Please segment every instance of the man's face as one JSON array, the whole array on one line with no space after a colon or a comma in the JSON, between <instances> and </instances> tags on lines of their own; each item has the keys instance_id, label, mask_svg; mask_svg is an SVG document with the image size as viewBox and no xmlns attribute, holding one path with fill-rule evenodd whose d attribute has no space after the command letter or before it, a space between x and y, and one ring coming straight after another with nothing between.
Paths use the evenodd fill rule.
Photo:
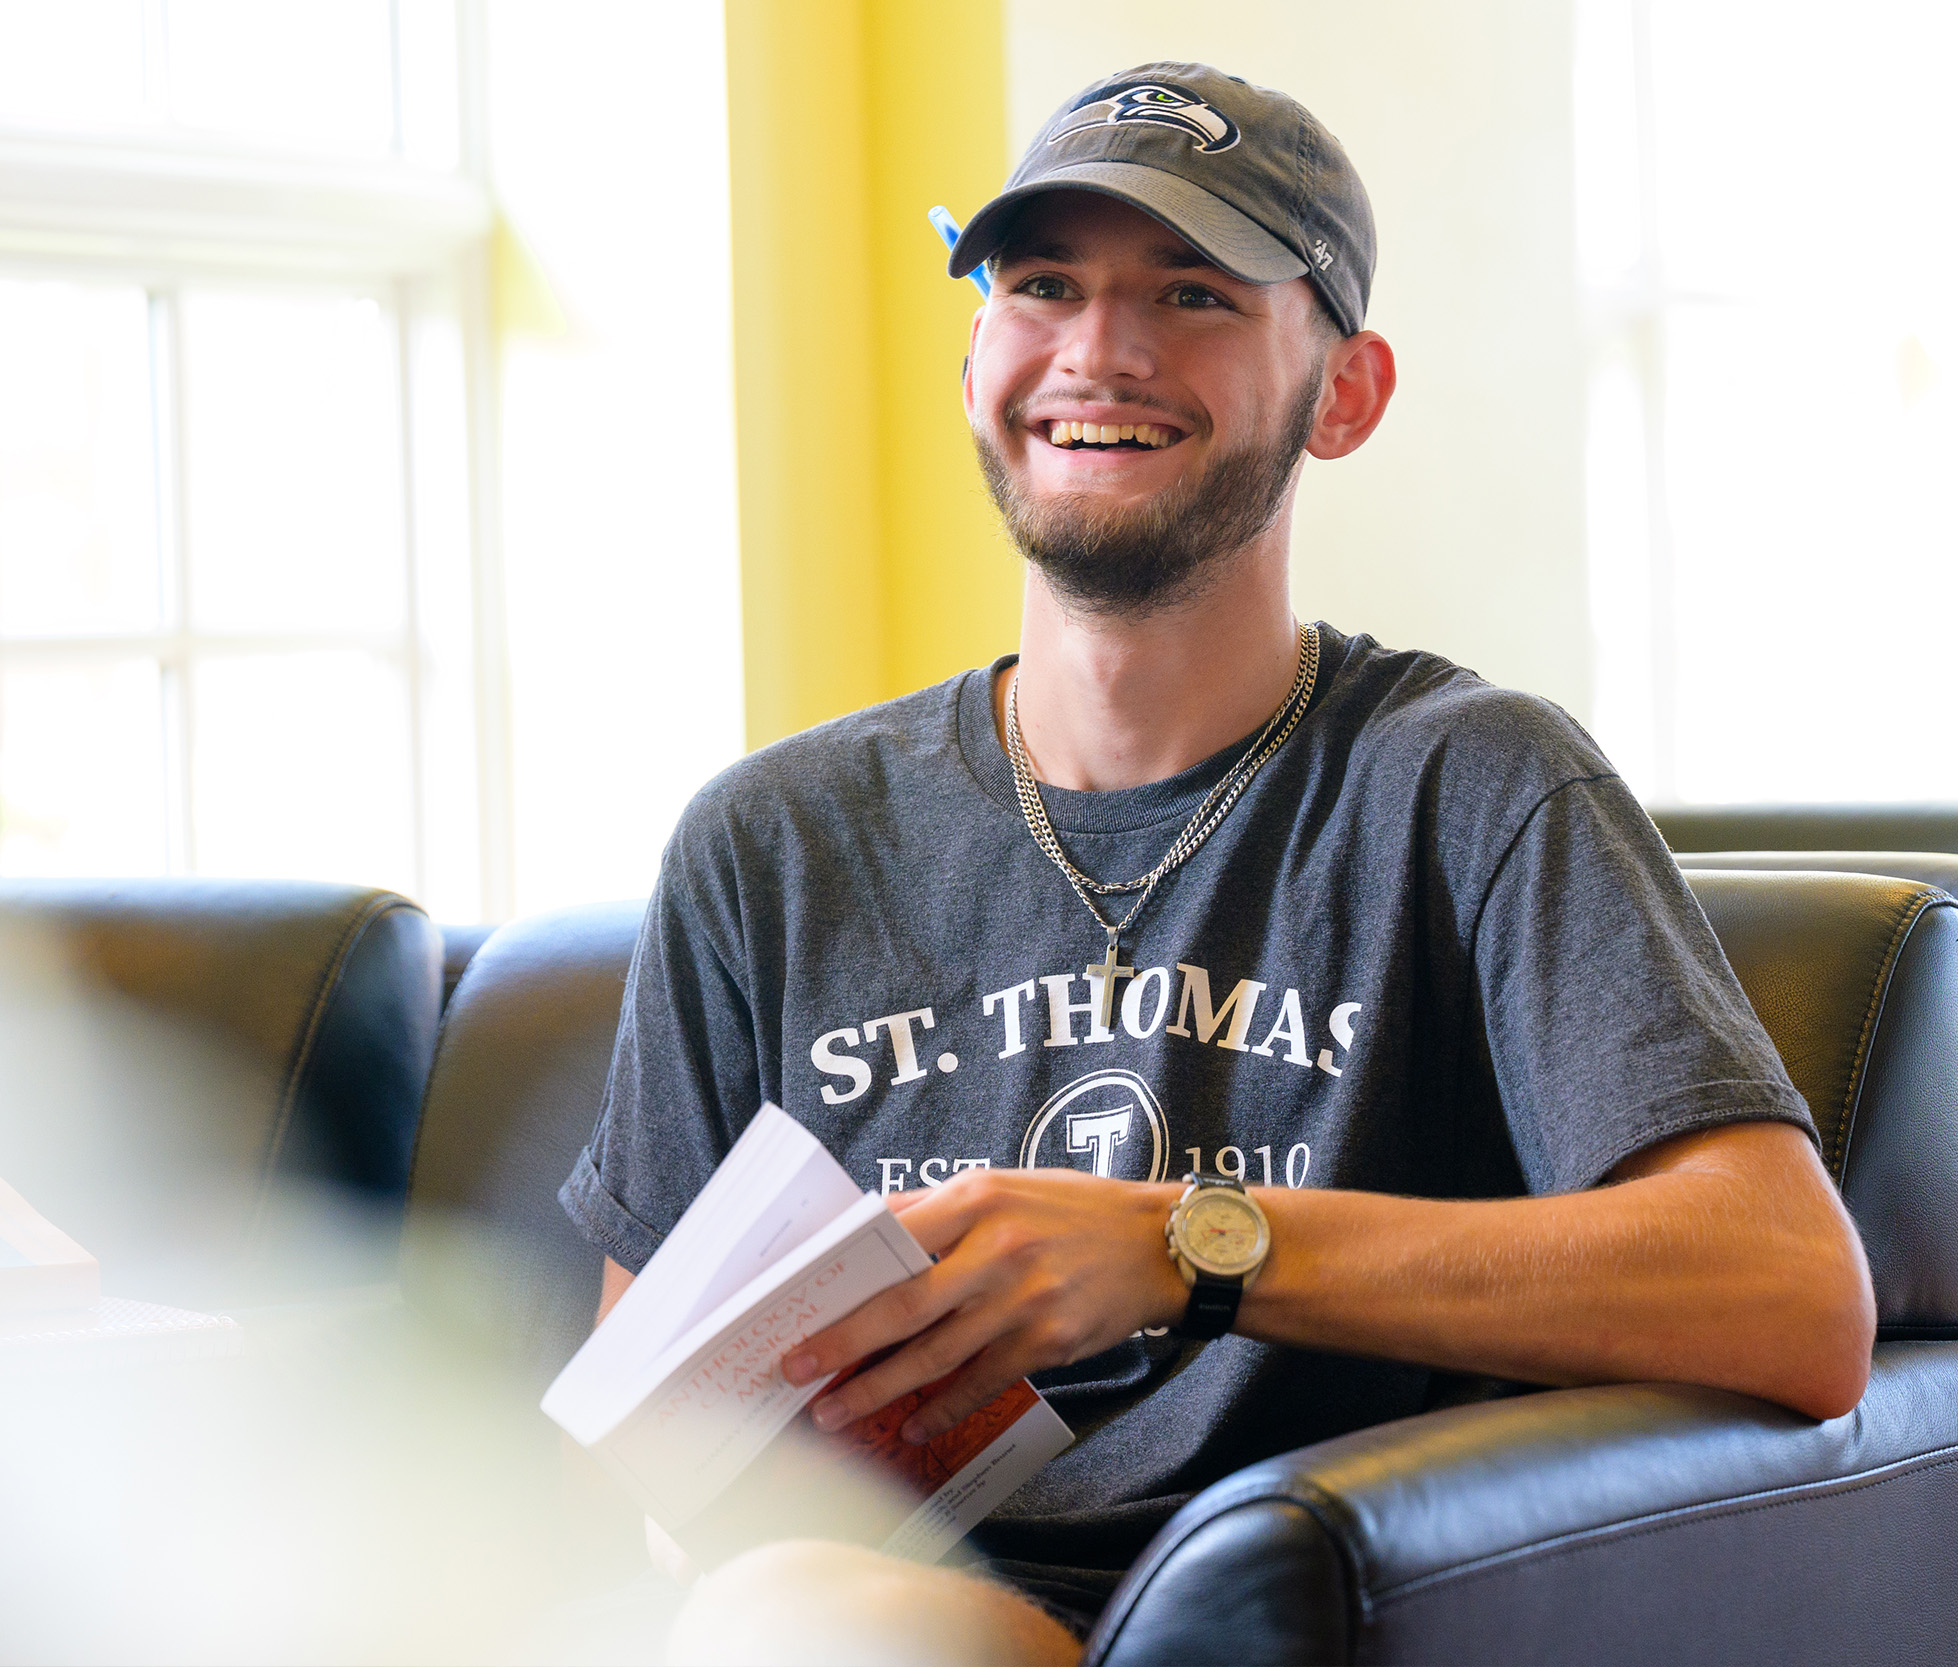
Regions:
<instances>
[{"instance_id":1,"label":"man's face","mask_svg":"<svg viewBox=\"0 0 1958 1667\"><path fill-rule=\"evenodd\" d=\"M965 398L983 469L1015 540L1065 596L1092 609L1130 613L1173 601L1199 588L1207 565L1258 538L1282 512L1318 406L1321 368L1332 331L1303 280L1261 287L1225 276L1157 221L1127 205L1087 192L1051 192L1029 203L999 261L992 297L976 327Z\"/></svg>"}]
</instances>

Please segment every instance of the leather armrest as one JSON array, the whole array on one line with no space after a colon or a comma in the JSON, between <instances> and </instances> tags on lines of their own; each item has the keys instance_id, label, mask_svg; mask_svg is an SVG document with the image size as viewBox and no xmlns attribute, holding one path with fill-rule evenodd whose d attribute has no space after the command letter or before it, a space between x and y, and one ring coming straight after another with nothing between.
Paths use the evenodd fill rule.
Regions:
<instances>
[{"instance_id":1,"label":"leather armrest","mask_svg":"<svg viewBox=\"0 0 1958 1667\"><path fill-rule=\"evenodd\" d=\"M1556 1391L1441 1411L1376 1427L1254 1465L1199 1495L1168 1524L1124 1580L1088 1642L1087 1662L1440 1661L1866 1660L1938 1658L1958 1633L1958 1343L1911 1342L1880 1345L1868 1394L1852 1414L1820 1424L1748 1397L1682 1386L1643 1384Z\"/></svg>"}]
</instances>

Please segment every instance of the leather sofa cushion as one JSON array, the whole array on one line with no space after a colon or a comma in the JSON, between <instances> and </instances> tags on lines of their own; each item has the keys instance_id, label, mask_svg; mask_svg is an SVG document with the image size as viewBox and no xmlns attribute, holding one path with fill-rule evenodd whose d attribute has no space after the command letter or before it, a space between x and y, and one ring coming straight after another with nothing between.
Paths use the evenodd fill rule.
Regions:
<instances>
[{"instance_id":1,"label":"leather sofa cushion","mask_svg":"<svg viewBox=\"0 0 1958 1667\"><path fill-rule=\"evenodd\" d=\"M548 1381L589 1332L598 1299L601 1257L574 1229L555 1199L594 1126L608 1071L627 971L644 911L643 901L576 908L519 920L496 931L470 959L449 1002L428 1087L414 1166L400 1277L407 1300L475 1335L513 1366Z\"/></svg>"},{"instance_id":2,"label":"leather sofa cushion","mask_svg":"<svg viewBox=\"0 0 1958 1667\"><path fill-rule=\"evenodd\" d=\"M440 943L432 922L407 898L368 888L296 882L188 879L12 881L0 885L0 928L10 969L39 983L6 1004L10 1022L38 1024L8 1049L11 1081L0 1120L0 1173L101 1260L110 1293L210 1306L283 1293L297 1287L386 1276L439 1012ZM350 1219L364 1231L336 1232Z\"/></svg>"},{"instance_id":3,"label":"leather sofa cushion","mask_svg":"<svg viewBox=\"0 0 1958 1667\"><path fill-rule=\"evenodd\" d=\"M1958 895L1958 854L1941 852L1853 850L1837 851L1739 851L1691 852L1678 856L1679 865L1686 870L1717 869L1729 870L1846 872L1870 874L1913 880Z\"/></svg>"},{"instance_id":4,"label":"leather sofa cushion","mask_svg":"<svg viewBox=\"0 0 1958 1667\"><path fill-rule=\"evenodd\" d=\"M1916 805L1767 805L1675 807L1651 810L1650 815L1674 853L1725 851L1867 850L1958 852L1958 804Z\"/></svg>"},{"instance_id":5,"label":"leather sofa cushion","mask_svg":"<svg viewBox=\"0 0 1958 1667\"><path fill-rule=\"evenodd\" d=\"M1958 902L1937 888L1905 880L1849 873L1687 870L1687 876L1745 990L1816 1120L1826 1162L1862 1232L1870 1260L1883 1335L1941 1335L1958 1328L1958 1062Z\"/></svg>"},{"instance_id":6,"label":"leather sofa cushion","mask_svg":"<svg viewBox=\"0 0 1958 1667\"><path fill-rule=\"evenodd\" d=\"M443 947L443 1003L445 1008L473 957L497 928L491 924L443 924L440 929Z\"/></svg>"}]
</instances>

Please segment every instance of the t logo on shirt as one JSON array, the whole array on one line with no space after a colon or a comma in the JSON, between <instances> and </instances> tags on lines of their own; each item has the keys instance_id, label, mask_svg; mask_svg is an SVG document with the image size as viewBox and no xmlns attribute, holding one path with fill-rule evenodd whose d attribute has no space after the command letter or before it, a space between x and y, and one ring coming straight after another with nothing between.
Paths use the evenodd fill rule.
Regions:
<instances>
[{"instance_id":1,"label":"t logo on shirt","mask_svg":"<svg viewBox=\"0 0 1958 1667\"><path fill-rule=\"evenodd\" d=\"M1169 1142L1166 1115L1149 1085L1134 1071L1114 1068L1092 1072L1057 1090L1035 1115L1025 1133L1019 1158L1019 1168L1076 1168L1107 1178L1160 1181L1166 1172Z\"/></svg>"},{"instance_id":2,"label":"t logo on shirt","mask_svg":"<svg viewBox=\"0 0 1958 1667\"><path fill-rule=\"evenodd\" d=\"M1132 1103L1119 1109L1070 1113L1066 1118L1066 1149L1071 1153L1093 1151L1092 1169L1096 1176L1106 1178L1112 1175L1112 1163L1115 1147L1128 1141L1131 1123L1136 1107Z\"/></svg>"}]
</instances>

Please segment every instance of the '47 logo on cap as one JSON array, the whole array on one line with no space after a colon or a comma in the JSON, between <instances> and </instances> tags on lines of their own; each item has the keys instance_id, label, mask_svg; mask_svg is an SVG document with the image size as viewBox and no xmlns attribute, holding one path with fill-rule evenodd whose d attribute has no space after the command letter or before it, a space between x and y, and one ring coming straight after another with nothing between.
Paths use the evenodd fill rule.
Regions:
<instances>
[{"instance_id":1,"label":"'47 logo on cap","mask_svg":"<svg viewBox=\"0 0 1958 1667\"><path fill-rule=\"evenodd\" d=\"M1050 145L1071 134L1098 126L1141 122L1176 129L1197 139L1196 150L1207 153L1226 150L1238 143L1239 131L1235 123L1206 102L1172 85L1146 82L1114 87L1084 98L1071 109L1048 139Z\"/></svg>"}]
</instances>

